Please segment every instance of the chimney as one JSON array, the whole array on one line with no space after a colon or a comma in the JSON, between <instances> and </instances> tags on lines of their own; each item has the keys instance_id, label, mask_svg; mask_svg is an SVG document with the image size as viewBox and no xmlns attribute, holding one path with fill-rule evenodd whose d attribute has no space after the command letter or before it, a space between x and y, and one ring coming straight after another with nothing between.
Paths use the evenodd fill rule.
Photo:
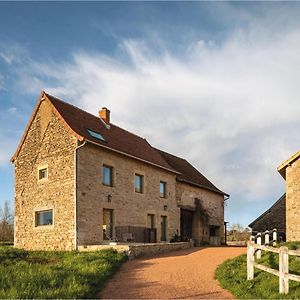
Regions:
<instances>
[{"instance_id":1,"label":"chimney","mask_svg":"<svg viewBox=\"0 0 300 300\"><path fill-rule=\"evenodd\" d=\"M99 116L108 126L110 123L110 110L105 107L103 107L99 112Z\"/></svg>"}]
</instances>

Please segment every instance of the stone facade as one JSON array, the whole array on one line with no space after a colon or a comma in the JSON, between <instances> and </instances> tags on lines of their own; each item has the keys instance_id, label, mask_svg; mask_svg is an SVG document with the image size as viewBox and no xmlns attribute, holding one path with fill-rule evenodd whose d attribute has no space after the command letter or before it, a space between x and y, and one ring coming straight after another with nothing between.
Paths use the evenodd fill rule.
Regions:
<instances>
[{"instance_id":1,"label":"stone facade","mask_svg":"<svg viewBox=\"0 0 300 300\"><path fill-rule=\"evenodd\" d=\"M300 241L300 160L298 159L286 167L286 235L287 241Z\"/></svg>"},{"instance_id":2,"label":"stone facade","mask_svg":"<svg viewBox=\"0 0 300 300\"><path fill-rule=\"evenodd\" d=\"M179 209L176 204L175 197L175 174L163 170L145 163L124 156L91 144L86 144L77 151L77 209L78 231L78 245L99 244L103 242L103 235L102 226L104 209L109 209L113 211L113 222L114 226L113 239L117 238L116 237L115 227L128 225L142 229L148 227L147 218L148 214L154 215L154 225L157 230L157 241L160 241L161 233L161 216L167 216L167 241L171 239L180 227L179 220ZM111 166L113 170L113 187L102 185L102 165ZM140 174L144 176L144 193L139 193L135 192L134 187L134 177L135 173ZM161 180L167 183L167 198L161 198L159 191L159 184Z\"/></svg>"},{"instance_id":3,"label":"stone facade","mask_svg":"<svg viewBox=\"0 0 300 300\"><path fill-rule=\"evenodd\" d=\"M193 238L198 245L207 243L215 245L219 245L225 242L224 221L224 196L202 188L193 186L185 183L177 182L176 187L176 199L177 205L183 209L195 209L193 220L193 231L192 229ZM197 213L197 203L194 199L198 199L200 203L199 211ZM208 218L204 218L206 214ZM213 230L215 234L211 234Z\"/></svg>"},{"instance_id":4,"label":"stone facade","mask_svg":"<svg viewBox=\"0 0 300 300\"><path fill-rule=\"evenodd\" d=\"M218 245L224 241L224 195L177 181L176 172L168 170L100 146L88 141L80 140L50 102L42 99L39 102L25 135L13 159L15 167L15 246L19 248L38 250L73 250L86 245L97 245L105 243L104 229L108 232L112 228L110 239L121 241L126 233L132 233L131 239L135 242L144 241L146 232L157 242L169 242L176 234L180 234L181 226L182 208L193 210L192 223L193 236L197 244L209 243ZM112 168L112 186L107 186L102 183L102 171L104 165ZM137 193L134 188L135 173L144 177L143 193ZM40 224L40 212L52 211L51 222ZM166 183L166 197L160 197L160 180ZM41 170L46 170L47 174L45 178L40 177ZM107 220L111 220L111 225L107 225ZM162 233L165 223L166 233ZM202 213L208 217L203 219Z\"/></svg>"},{"instance_id":5,"label":"stone facade","mask_svg":"<svg viewBox=\"0 0 300 300\"><path fill-rule=\"evenodd\" d=\"M45 102L41 102L40 107L30 127L24 142L18 156L14 161L15 167L15 237L14 242L16 247L30 249L54 249L61 250L65 249L70 250L75 248L74 197L74 150L77 145L77 140L73 137L66 130L59 119L53 114L49 105ZM47 210L53 208L54 216L53 225L45 226L35 226L35 213L39 211ZM48 179L38 180L38 168L48 166Z\"/></svg>"}]
</instances>

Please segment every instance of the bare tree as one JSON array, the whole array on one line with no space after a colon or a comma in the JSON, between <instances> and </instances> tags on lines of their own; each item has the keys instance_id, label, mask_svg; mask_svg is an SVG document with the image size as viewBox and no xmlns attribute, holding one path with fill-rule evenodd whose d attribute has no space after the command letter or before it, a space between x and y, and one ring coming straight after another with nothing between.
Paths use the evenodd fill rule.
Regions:
<instances>
[{"instance_id":1,"label":"bare tree","mask_svg":"<svg viewBox=\"0 0 300 300\"><path fill-rule=\"evenodd\" d=\"M13 215L11 207L9 201L5 201L4 204L5 205L1 208L0 209L0 241L5 242L13 242L14 233L13 226Z\"/></svg>"},{"instance_id":2,"label":"bare tree","mask_svg":"<svg viewBox=\"0 0 300 300\"><path fill-rule=\"evenodd\" d=\"M241 224L237 223L232 225L230 230L228 231L227 232L227 240L230 241L246 241L249 239L250 235L250 231L248 228L244 228Z\"/></svg>"}]
</instances>

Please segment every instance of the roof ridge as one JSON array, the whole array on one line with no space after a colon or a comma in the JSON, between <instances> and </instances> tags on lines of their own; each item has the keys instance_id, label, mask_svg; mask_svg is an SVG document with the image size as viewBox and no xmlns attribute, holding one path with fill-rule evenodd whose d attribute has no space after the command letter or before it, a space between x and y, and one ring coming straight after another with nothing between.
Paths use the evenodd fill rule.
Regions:
<instances>
[{"instance_id":1,"label":"roof ridge","mask_svg":"<svg viewBox=\"0 0 300 300\"><path fill-rule=\"evenodd\" d=\"M174 157L182 160L188 162L186 159L176 155L170 153L157 148L154 149L159 150L157 151L161 152Z\"/></svg>"},{"instance_id":2,"label":"roof ridge","mask_svg":"<svg viewBox=\"0 0 300 300\"><path fill-rule=\"evenodd\" d=\"M284 199L286 197L286 193L284 193L279 199L274 202L276 203L274 203L262 213L254 220L248 225L250 227L257 221L263 217L273 208L277 205L278 205L280 201Z\"/></svg>"},{"instance_id":3,"label":"roof ridge","mask_svg":"<svg viewBox=\"0 0 300 300\"><path fill-rule=\"evenodd\" d=\"M142 137L137 134L132 132L117 125L113 123L109 123L115 127L117 127L122 130L129 133L130 134L135 136L139 138L147 141L148 140L144 137ZM150 144L149 145L153 148Z\"/></svg>"},{"instance_id":4,"label":"roof ridge","mask_svg":"<svg viewBox=\"0 0 300 300\"><path fill-rule=\"evenodd\" d=\"M44 91L44 92L48 97L53 98L56 100L61 102L83 112L92 116L98 119L102 119L101 118L85 110L63 100ZM138 134L132 132L117 125L113 123L111 123L109 124L122 130L141 139L146 140L148 142L146 138L138 135ZM153 149L154 147L152 146L148 143ZM50 100L51 102L51 99Z\"/></svg>"},{"instance_id":5,"label":"roof ridge","mask_svg":"<svg viewBox=\"0 0 300 300\"><path fill-rule=\"evenodd\" d=\"M51 98L55 98L54 99L63 103L69 106L73 106L72 107L85 113L90 115L90 116L94 117L98 119L99 119L101 118L85 110L63 100L44 91L44 92L51 102Z\"/></svg>"}]
</instances>

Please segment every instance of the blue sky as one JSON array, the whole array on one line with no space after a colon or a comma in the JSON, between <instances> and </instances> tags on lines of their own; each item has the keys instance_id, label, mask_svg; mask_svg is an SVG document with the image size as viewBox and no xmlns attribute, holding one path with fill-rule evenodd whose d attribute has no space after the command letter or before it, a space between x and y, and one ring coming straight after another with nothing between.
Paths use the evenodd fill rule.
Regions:
<instances>
[{"instance_id":1,"label":"blue sky","mask_svg":"<svg viewBox=\"0 0 300 300\"><path fill-rule=\"evenodd\" d=\"M13 168L9 161L21 137L41 90L45 90L95 114L104 104L111 109L113 122L146 138L152 145L186 158L219 187L231 195L226 208L226 219L231 224L239 222L245 226L276 201L284 191L284 181L276 171L277 166L300 148L300 95L299 91L300 65L299 51L300 47L300 3L260 2L63 2L0 2L0 202L13 201Z\"/></svg>"}]
</instances>

